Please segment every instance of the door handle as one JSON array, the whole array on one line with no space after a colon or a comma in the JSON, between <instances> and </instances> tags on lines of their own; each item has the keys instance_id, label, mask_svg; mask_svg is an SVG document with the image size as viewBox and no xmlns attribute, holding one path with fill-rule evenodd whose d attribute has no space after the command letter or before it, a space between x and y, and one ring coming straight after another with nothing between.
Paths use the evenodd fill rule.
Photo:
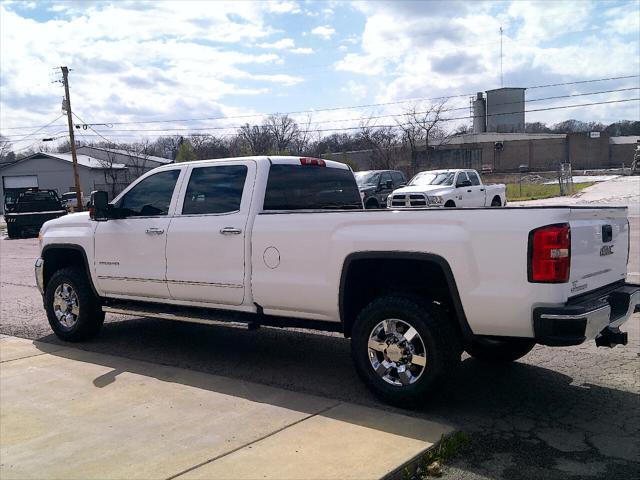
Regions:
<instances>
[{"instance_id":1,"label":"door handle","mask_svg":"<svg viewBox=\"0 0 640 480\"><path fill-rule=\"evenodd\" d=\"M467 190L468 193L471 193L473 191L471 190Z\"/></svg>"},{"instance_id":2,"label":"door handle","mask_svg":"<svg viewBox=\"0 0 640 480\"><path fill-rule=\"evenodd\" d=\"M164 229L154 228L156 227L152 227L147 229L146 229L145 233L151 235L160 235L164 233Z\"/></svg>"},{"instance_id":3,"label":"door handle","mask_svg":"<svg viewBox=\"0 0 640 480\"><path fill-rule=\"evenodd\" d=\"M485 191L485 189L483 188L481 189L479 190L481 191Z\"/></svg>"},{"instance_id":4,"label":"door handle","mask_svg":"<svg viewBox=\"0 0 640 480\"><path fill-rule=\"evenodd\" d=\"M225 227L220 230L220 233L224 235L234 235L241 234L242 230L234 227Z\"/></svg>"}]
</instances>

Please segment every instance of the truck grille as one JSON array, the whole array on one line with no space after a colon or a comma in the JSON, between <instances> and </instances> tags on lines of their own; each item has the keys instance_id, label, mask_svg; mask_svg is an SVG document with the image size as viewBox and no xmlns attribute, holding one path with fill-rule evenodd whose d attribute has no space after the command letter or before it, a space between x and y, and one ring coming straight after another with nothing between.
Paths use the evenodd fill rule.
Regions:
<instances>
[{"instance_id":1,"label":"truck grille","mask_svg":"<svg viewBox=\"0 0 640 480\"><path fill-rule=\"evenodd\" d=\"M426 195L422 194L395 194L392 196L391 205L393 207L403 208L410 207L427 207L428 203Z\"/></svg>"}]
</instances>

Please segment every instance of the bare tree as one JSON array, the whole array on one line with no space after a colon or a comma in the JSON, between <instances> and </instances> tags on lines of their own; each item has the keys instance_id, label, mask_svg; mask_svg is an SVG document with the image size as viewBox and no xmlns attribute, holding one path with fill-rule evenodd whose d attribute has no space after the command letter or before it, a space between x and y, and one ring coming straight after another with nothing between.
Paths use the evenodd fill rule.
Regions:
<instances>
[{"instance_id":1,"label":"bare tree","mask_svg":"<svg viewBox=\"0 0 640 480\"><path fill-rule=\"evenodd\" d=\"M424 110L419 111L415 105L405 114L403 119L397 123L403 134L403 140L410 150L411 156L411 164L412 174L418 170L418 153L420 149L424 148L426 162L429 163L430 153L430 148L439 146L446 142L449 136L442 126L442 114L445 110L446 100L431 105Z\"/></svg>"},{"instance_id":2,"label":"bare tree","mask_svg":"<svg viewBox=\"0 0 640 480\"><path fill-rule=\"evenodd\" d=\"M263 155L269 153L272 143L270 133L266 126L256 125L251 125L247 123L238 129L238 136L240 136L244 142L248 151L252 155Z\"/></svg>"},{"instance_id":3,"label":"bare tree","mask_svg":"<svg viewBox=\"0 0 640 480\"><path fill-rule=\"evenodd\" d=\"M140 141L130 144L121 145L122 149L126 151L128 158L127 162L128 166L128 177L132 180L142 175L152 168L153 164L150 164L149 157L152 156L153 147L150 141L146 138Z\"/></svg>"},{"instance_id":4,"label":"bare tree","mask_svg":"<svg viewBox=\"0 0 640 480\"><path fill-rule=\"evenodd\" d=\"M115 143L105 143L99 145L103 148L104 156L97 159L102 168L106 185L109 190L110 198L114 198L128 182L127 174L128 174L127 170L120 168L119 162L117 161L118 153L114 151L117 147Z\"/></svg>"},{"instance_id":5,"label":"bare tree","mask_svg":"<svg viewBox=\"0 0 640 480\"><path fill-rule=\"evenodd\" d=\"M296 121L287 115L271 115L265 120L264 127L271 137L273 144L272 146L278 154L286 153L290 145L297 136L299 130Z\"/></svg>"},{"instance_id":6,"label":"bare tree","mask_svg":"<svg viewBox=\"0 0 640 480\"><path fill-rule=\"evenodd\" d=\"M301 128L297 129L296 135L292 138L290 151L289 153L301 155L306 155L311 154L311 139L314 132L311 128L312 120L312 115L309 114Z\"/></svg>"},{"instance_id":7,"label":"bare tree","mask_svg":"<svg viewBox=\"0 0 640 480\"><path fill-rule=\"evenodd\" d=\"M361 123L359 132L360 140L365 143L367 149L372 150L372 163L371 168L376 169L396 169L399 158L399 144L397 132L393 127L388 126L380 127L376 127L373 123L371 117Z\"/></svg>"}]
</instances>

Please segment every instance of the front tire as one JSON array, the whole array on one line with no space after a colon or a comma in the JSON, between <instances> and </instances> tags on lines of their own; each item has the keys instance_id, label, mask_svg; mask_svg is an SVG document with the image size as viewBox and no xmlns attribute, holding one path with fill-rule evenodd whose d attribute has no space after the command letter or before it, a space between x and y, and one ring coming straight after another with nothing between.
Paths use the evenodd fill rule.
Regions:
<instances>
[{"instance_id":1,"label":"front tire","mask_svg":"<svg viewBox=\"0 0 640 480\"><path fill-rule=\"evenodd\" d=\"M510 363L523 357L531 351L535 345L535 340L526 338L515 338L503 339L475 338L466 350L469 355L478 360L493 363Z\"/></svg>"},{"instance_id":2,"label":"front tire","mask_svg":"<svg viewBox=\"0 0 640 480\"><path fill-rule=\"evenodd\" d=\"M445 203L444 207L449 208L455 208L456 206L455 202L451 200L450 200Z\"/></svg>"},{"instance_id":3,"label":"front tire","mask_svg":"<svg viewBox=\"0 0 640 480\"><path fill-rule=\"evenodd\" d=\"M421 404L434 394L438 388L453 372L459 364L462 350L458 334L451 320L440 306L432 303L423 303L412 298L397 296L388 296L375 300L362 310L354 323L351 340L352 357L358 374L373 393L388 403L405 408L410 408Z\"/></svg>"},{"instance_id":4,"label":"front tire","mask_svg":"<svg viewBox=\"0 0 640 480\"><path fill-rule=\"evenodd\" d=\"M85 273L80 268L74 267L60 269L55 272L47 284L44 297L46 311L49 323L56 336L65 341L77 342L89 339L97 335L102 327L105 315L101 307L99 300L94 293Z\"/></svg>"}]
</instances>

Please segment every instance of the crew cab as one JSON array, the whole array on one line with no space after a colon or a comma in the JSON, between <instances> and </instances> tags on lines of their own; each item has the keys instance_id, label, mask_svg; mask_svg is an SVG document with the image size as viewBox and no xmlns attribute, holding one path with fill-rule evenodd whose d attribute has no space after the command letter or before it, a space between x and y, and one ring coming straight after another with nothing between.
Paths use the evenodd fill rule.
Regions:
<instances>
[{"instance_id":1,"label":"crew cab","mask_svg":"<svg viewBox=\"0 0 640 480\"><path fill-rule=\"evenodd\" d=\"M143 175L108 204L106 192L94 193L90 212L73 214L46 223L40 232L41 252L34 269L50 325L57 336L68 341L86 340L99 332L106 312L212 324L291 326L339 332L350 338L356 370L372 391L387 401L403 406L419 404L453 374L464 349L477 359L504 363L525 356L536 343L557 346L593 341L608 346L626 343L626 334L619 329L640 302L640 287L625 282L630 238L626 207L540 207L522 208L365 210L350 167L322 159L272 156L199 161L162 166Z\"/></svg>"},{"instance_id":2,"label":"crew cab","mask_svg":"<svg viewBox=\"0 0 640 480\"><path fill-rule=\"evenodd\" d=\"M403 173L396 170L368 170L355 172L354 175L360 191L364 206L368 209L385 208L387 204L387 197L393 190L407 184Z\"/></svg>"},{"instance_id":3,"label":"crew cab","mask_svg":"<svg viewBox=\"0 0 640 480\"><path fill-rule=\"evenodd\" d=\"M395 208L430 207L484 207L488 206L497 207L506 205L506 188L504 184L487 185L483 184L477 170L450 169L425 171L416 174L405 187L395 190L387 197L387 206Z\"/></svg>"},{"instance_id":4,"label":"crew cab","mask_svg":"<svg viewBox=\"0 0 640 480\"><path fill-rule=\"evenodd\" d=\"M13 203L5 204L5 218L7 226L7 233L9 238L16 238L28 235L36 236L43 224L47 221L61 216L67 213L59 198L54 190L28 189L18 194Z\"/></svg>"}]
</instances>

